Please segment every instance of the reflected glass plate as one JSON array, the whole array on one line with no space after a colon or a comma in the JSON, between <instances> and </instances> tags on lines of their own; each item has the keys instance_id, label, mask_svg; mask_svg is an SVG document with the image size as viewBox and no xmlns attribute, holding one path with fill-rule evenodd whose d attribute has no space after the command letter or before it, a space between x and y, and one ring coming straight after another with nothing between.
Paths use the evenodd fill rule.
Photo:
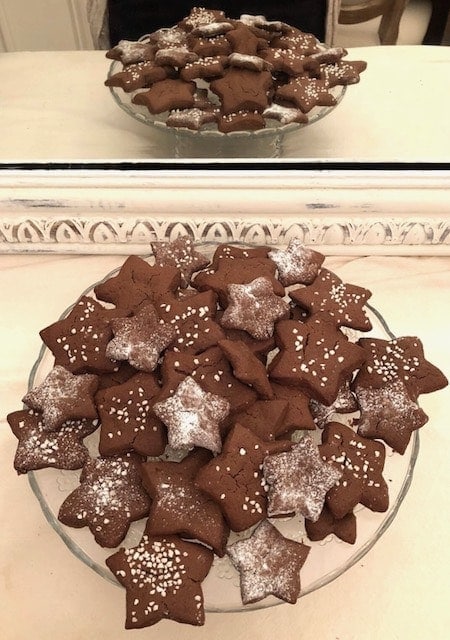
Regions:
<instances>
[{"instance_id":1,"label":"reflected glass plate","mask_svg":"<svg viewBox=\"0 0 450 640\"><path fill-rule=\"evenodd\" d=\"M117 87L109 87L114 100L123 111L136 120L144 124L171 135L174 144L176 157L220 156L253 157L277 157L282 154L282 146L285 136L317 122L332 112L344 97L346 86L338 85L328 90L336 98L336 104L332 106L320 107L314 107L308 114L308 122L283 124L276 120L268 120L265 128L254 131L237 131L225 134L217 130L215 125L210 124L197 131L186 128L166 126L166 120L169 112L157 114L151 114L145 106L133 104L132 99L135 94L143 91L142 89L128 93ZM107 78L123 69L122 63L118 61L112 61ZM197 80L197 87L202 88L207 88L207 84ZM208 90L210 99L214 102L218 98Z\"/></svg>"},{"instance_id":2,"label":"reflected glass plate","mask_svg":"<svg viewBox=\"0 0 450 640\"><path fill-rule=\"evenodd\" d=\"M331 535L319 542L311 542L306 536L303 519L299 516L283 519L273 519L273 523L286 537L303 542L312 548L301 572L302 596L329 583L342 574L363 557L380 538L393 520L410 486L413 470L419 449L419 437L416 429L412 435L409 445L403 456L395 453L387 446L385 467L383 475L389 487L390 507L386 513L376 513L358 504L355 510L357 521L357 539L354 545L348 544ZM68 547L78 558L111 583L120 586L105 564L105 559L113 553L115 549L105 549L97 545L88 527L78 529L67 527L58 521L57 516L61 504L68 494L78 486L80 471L69 471L53 469L44 469L28 473L29 481L47 519ZM240 598L239 577L227 557L221 558L215 557L212 569L203 584L206 611L226 612L265 608L284 603L273 596L251 605L243 606ZM43 345L31 372L28 385L30 389L41 383L53 366L53 354ZM391 340L395 337L379 312L367 304L369 316L374 328L363 335ZM144 519L132 524L127 536L120 546L128 547L135 546L140 540L145 524ZM97 455L98 433L94 433L84 441L93 457ZM212 255L215 245L209 243L196 247L208 255ZM353 415L344 416L336 414L332 419L349 423ZM249 531L238 534L231 534L230 542L248 536ZM346 331L351 339L357 339L358 333L351 331ZM81 295L93 295L93 286ZM105 280L117 273L118 269L106 275ZM319 443L321 430L317 429L315 435ZM62 314L61 319L69 313L69 309Z\"/></svg>"}]
</instances>

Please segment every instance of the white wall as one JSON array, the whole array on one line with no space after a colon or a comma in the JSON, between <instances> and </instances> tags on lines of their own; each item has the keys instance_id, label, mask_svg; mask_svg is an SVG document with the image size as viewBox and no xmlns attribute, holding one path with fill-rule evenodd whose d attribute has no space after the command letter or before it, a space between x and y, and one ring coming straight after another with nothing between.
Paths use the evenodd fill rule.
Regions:
<instances>
[{"instance_id":1,"label":"white wall","mask_svg":"<svg viewBox=\"0 0 450 640\"><path fill-rule=\"evenodd\" d=\"M0 51L45 50L72 50L93 48L92 38L90 33L86 9L88 0L0 0Z\"/></svg>"}]
</instances>

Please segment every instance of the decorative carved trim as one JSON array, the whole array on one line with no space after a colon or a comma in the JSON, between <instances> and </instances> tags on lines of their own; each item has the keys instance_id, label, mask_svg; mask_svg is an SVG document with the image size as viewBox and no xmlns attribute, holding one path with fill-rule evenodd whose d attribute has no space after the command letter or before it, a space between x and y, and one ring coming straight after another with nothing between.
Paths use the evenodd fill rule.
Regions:
<instances>
[{"instance_id":1,"label":"decorative carved trim","mask_svg":"<svg viewBox=\"0 0 450 640\"><path fill-rule=\"evenodd\" d=\"M238 241L281 244L295 236L329 254L430 254L450 255L449 179L446 172L414 175L392 173L255 171L179 171L103 171L7 172L0 175L0 252L121 253L143 253L151 241L172 239L181 234L188 234L201 241Z\"/></svg>"}]
</instances>

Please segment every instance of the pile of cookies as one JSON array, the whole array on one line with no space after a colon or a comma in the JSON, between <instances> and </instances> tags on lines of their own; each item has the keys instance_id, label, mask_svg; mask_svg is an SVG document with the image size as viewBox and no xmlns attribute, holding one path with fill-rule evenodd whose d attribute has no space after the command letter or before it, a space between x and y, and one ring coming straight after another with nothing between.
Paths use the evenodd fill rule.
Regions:
<instances>
[{"instance_id":1,"label":"pile of cookies","mask_svg":"<svg viewBox=\"0 0 450 640\"><path fill-rule=\"evenodd\" d=\"M293 238L284 249L220 244L209 260L188 236L152 244L152 258L128 257L118 271L93 288L95 295L82 295L66 316L39 332L55 360L49 375L23 397L25 407L7 416L18 443L14 465L19 474L48 467L81 470L79 485L63 500L57 517L67 527L88 527L98 544L115 550L105 563L126 590L126 628L148 627L165 618L200 626L205 621L202 584L216 557L228 557L240 576L242 603L255 603L270 595L293 604L301 593L300 572L311 548L306 537L300 542L285 537L277 526L277 518L301 517L310 541L320 540L332 534L353 545L357 535L356 505L383 513L389 506L388 488L383 472L387 445L400 455L406 451L412 432L426 423L427 417L417 402L419 396L446 386L445 375L425 359L421 342L416 336L388 340L370 337L348 338L349 329L367 333L372 327L366 304L371 294L367 289L345 282L324 266L324 256ZM120 547L132 522L146 518L141 542L130 548ZM83 440L95 431L99 434L98 455L91 456ZM243 532L241 539L230 543L230 532Z\"/></svg>"},{"instance_id":2,"label":"pile of cookies","mask_svg":"<svg viewBox=\"0 0 450 640\"><path fill-rule=\"evenodd\" d=\"M152 115L163 114L167 126L199 130L206 127L215 127L222 133L246 130L258 130L269 126L293 123L308 123L308 115L315 106L330 107L337 103L332 87L357 83L367 63L361 61L346 61L347 51L341 47L327 48L311 35L280 21L269 21L262 15L241 15L239 19L228 18L223 11L194 7L188 15L176 25L158 30L137 41L122 40L106 53L106 57L121 62L122 70L111 73L105 82L106 86L119 88L132 95L132 103L145 106Z\"/></svg>"}]
</instances>

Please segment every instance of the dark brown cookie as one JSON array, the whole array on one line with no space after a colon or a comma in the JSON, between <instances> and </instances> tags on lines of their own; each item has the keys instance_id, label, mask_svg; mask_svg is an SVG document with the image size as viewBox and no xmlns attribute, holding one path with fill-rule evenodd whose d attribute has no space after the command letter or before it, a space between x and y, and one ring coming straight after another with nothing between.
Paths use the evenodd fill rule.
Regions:
<instances>
[{"instance_id":1,"label":"dark brown cookie","mask_svg":"<svg viewBox=\"0 0 450 640\"><path fill-rule=\"evenodd\" d=\"M357 523L356 515L352 512L341 518L334 517L331 511L325 505L323 510L316 522L312 522L311 520L305 519L305 529L309 539L312 541L317 541L322 540L331 534L333 534L338 538L350 544L356 543Z\"/></svg>"},{"instance_id":2,"label":"dark brown cookie","mask_svg":"<svg viewBox=\"0 0 450 640\"><path fill-rule=\"evenodd\" d=\"M289 404L287 400L274 400L258 400L245 410L236 414L234 417L235 422L248 429L264 441L269 441L277 439L292 431L292 427L286 418L288 413Z\"/></svg>"},{"instance_id":3,"label":"dark brown cookie","mask_svg":"<svg viewBox=\"0 0 450 640\"><path fill-rule=\"evenodd\" d=\"M184 538L195 539L211 547L218 556L224 556L229 529L223 518L221 509L210 497L198 488L194 482L195 477L202 467L211 460L212 455L204 449L196 449L180 462L161 462L155 461L144 463L142 467L142 479L145 487L152 499L152 503L146 525L145 532L148 536L178 534Z\"/></svg>"},{"instance_id":4,"label":"dark brown cookie","mask_svg":"<svg viewBox=\"0 0 450 640\"><path fill-rule=\"evenodd\" d=\"M397 452L403 454L408 446L412 433L427 423L428 417L425 413L410 396L405 383L398 379L394 381L386 382L383 388L364 387L356 385L354 389L358 405L361 411L360 417L358 421L358 434L368 438L381 439Z\"/></svg>"},{"instance_id":5,"label":"dark brown cookie","mask_svg":"<svg viewBox=\"0 0 450 640\"><path fill-rule=\"evenodd\" d=\"M282 320L276 324L276 340L280 349L269 366L269 376L275 382L303 390L306 394L324 404L329 405L334 402L342 385L365 360L365 352L361 347L351 342L328 320L313 317L304 322L293 320Z\"/></svg>"},{"instance_id":6,"label":"dark brown cookie","mask_svg":"<svg viewBox=\"0 0 450 640\"><path fill-rule=\"evenodd\" d=\"M212 92L219 96L221 103L221 110L224 115L231 114L241 111L255 111L261 113L268 105L268 92L272 82L270 71L255 72L244 69L228 68L223 77L218 79L213 80L210 84L210 88Z\"/></svg>"},{"instance_id":7,"label":"dark brown cookie","mask_svg":"<svg viewBox=\"0 0 450 640\"><path fill-rule=\"evenodd\" d=\"M247 110L239 110L235 112L222 115L220 113L217 118L217 126L219 131L225 134L240 131L254 131L265 128L266 124L263 115L257 111Z\"/></svg>"},{"instance_id":8,"label":"dark brown cookie","mask_svg":"<svg viewBox=\"0 0 450 640\"><path fill-rule=\"evenodd\" d=\"M143 304L156 301L161 295L176 291L180 285L181 279L180 271L176 267L168 266L164 267L152 266L140 257L132 255L127 258L117 274L112 276L95 286L94 291L96 295L100 300L111 303L117 307L131 312L136 310Z\"/></svg>"},{"instance_id":9,"label":"dark brown cookie","mask_svg":"<svg viewBox=\"0 0 450 640\"><path fill-rule=\"evenodd\" d=\"M285 417L285 425L286 431L307 430L314 430L316 426L313 420L309 404L310 400L309 396L297 388L278 384L272 381L271 385L276 399L288 402L287 413Z\"/></svg>"},{"instance_id":10,"label":"dark brown cookie","mask_svg":"<svg viewBox=\"0 0 450 640\"><path fill-rule=\"evenodd\" d=\"M259 524L250 537L244 540L240 540L228 546L227 552L233 564L240 574L240 584L242 603L247 604L259 601L271 595L292 604L296 602L301 591L300 571L309 553L310 547L285 537L267 519Z\"/></svg>"},{"instance_id":11,"label":"dark brown cookie","mask_svg":"<svg viewBox=\"0 0 450 640\"><path fill-rule=\"evenodd\" d=\"M99 545L110 548L118 546L127 533L130 523L145 517L148 513L150 505L150 498L142 486L139 469L140 459L131 455L119 457L99 457L88 461L83 468L80 478L80 485L63 501L58 514L58 519L67 526L78 528L88 526Z\"/></svg>"},{"instance_id":12,"label":"dark brown cookie","mask_svg":"<svg viewBox=\"0 0 450 640\"><path fill-rule=\"evenodd\" d=\"M91 374L85 374L75 375L60 366L55 366L40 385L32 389L24 396L23 401L27 406L41 413L45 427L49 432L62 426L64 422L81 419L94 420L98 417L94 401L94 396L98 387L98 376Z\"/></svg>"},{"instance_id":13,"label":"dark brown cookie","mask_svg":"<svg viewBox=\"0 0 450 640\"><path fill-rule=\"evenodd\" d=\"M176 109L192 108L194 104L195 83L191 82L186 82L180 79L173 79L170 78L154 83L148 90L135 94L131 101L135 104L144 106L153 114L157 114Z\"/></svg>"},{"instance_id":14,"label":"dark brown cookie","mask_svg":"<svg viewBox=\"0 0 450 640\"><path fill-rule=\"evenodd\" d=\"M267 516L267 499L261 469L264 458L270 453L284 451L292 446L289 441L265 442L259 438L251 431L236 423L225 440L222 452L199 471L196 479L197 485L219 505L228 523L233 531L242 531L252 526Z\"/></svg>"},{"instance_id":15,"label":"dark brown cookie","mask_svg":"<svg viewBox=\"0 0 450 640\"><path fill-rule=\"evenodd\" d=\"M272 399L274 394L270 384L265 366L252 352L248 346L242 341L228 340L220 340L218 344L229 361L233 369L233 374L237 379L253 388L262 399Z\"/></svg>"},{"instance_id":16,"label":"dark brown cookie","mask_svg":"<svg viewBox=\"0 0 450 640\"><path fill-rule=\"evenodd\" d=\"M155 374L139 372L125 382L108 388L97 393L95 399L101 423L99 447L100 454L105 456L123 454L134 451L144 456L159 456L164 452L167 442L167 436L165 427L153 412L152 407L161 391Z\"/></svg>"},{"instance_id":17,"label":"dark brown cookie","mask_svg":"<svg viewBox=\"0 0 450 640\"><path fill-rule=\"evenodd\" d=\"M187 287L193 274L209 264L209 260L202 253L197 250L193 241L189 236L180 236L174 240L166 242L154 242L150 244L155 258L155 264L161 267L170 265L179 269L181 273L181 282L182 286Z\"/></svg>"},{"instance_id":18,"label":"dark brown cookie","mask_svg":"<svg viewBox=\"0 0 450 640\"><path fill-rule=\"evenodd\" d=\"M351 284L345 283L335 274L327 269L322 268L312 284L292 291L288 294L293 301L308 310L311 314L322 313L326 314L330 317L337 327L344 326L353 328L362 331L368 331L373 327L367 315L365 306L367 301L372 295L368 289Z\"/></svg>"},{"instance_id":19,"label":"dark brown cookie","mask_svg":"<svg viewBox=\"0 0 450 640\"><path fill-rule=\"evenodd\" d=\"M106 52L106 57L110 59L121 61L125 65L153 60L154 56L155 47L151 44L144 42L134 41L123 39L118 42L118 44Z\"/></svg>"},{"instance_id":20,"label":"dark brown cookie","mask_svg":"<svg viewBox=\"0 0 450 640\"><path fill-rule=\"evenodd\" d=\"M66 317L52 324L39 332L43 341L55 357L55 365L63 366L67 370L73 373L99 373L112 372L117 368L117 364L106 355L106 348L113 335L110 322L113 318L123 317L126 313L119 309L107 309L93 298L83 295L74 306Z\"/></svg>"},{"instance_id":21,"label":"dark brown cookie","mask_svg":"<svg viewBox=\"0 0 450 640\"><path fill-rule=\"evenodd\" d=\"M128 93L144 88L148 88L152 84L163 80L168 77L168 70L159 64L152 61L140 62L129 65L122 70L109 76L105 82L105 86L112 87L118 87Z\"/></svg>"},{"instance_id":22,"label":"dark brown cookie","mask_svg":"<svg viewBox=\"0 0 450 640\"><path fill-rule=\"evenodd\" d=\"M283 104L294 105L305 113L309 113L314 106L332 106L336 105L336 98L328 91L328 85L322 80L301 76L291 78L286 84L279 87L275 92L275 99Z\"/></svg>"},{"instance_id":23,"label":"dark brown cookie","mask_svg":"<svg viewBox=\"0 0 450 640\"><path fill-rule=\"evenodd\" d=\"M338 392L338 394L334 402L329 405L323 404L311 398L309 405L315 424L320 428L324 428L327 422L331 422L334 415L337 414L350 414L358 411L359 407L355 395L351 392L349 380L346 380Z\"/></svg>"},{"instance_id":24,"label":"dark brown cookie","mask_svg":"<svg viewBox=\"0 0 450 640\"><path fill-rule=\"evenodd\" d=\"M202 545L181 540L178 536L159 536L151 537L144 535L137 546L127 549L122 548L106 560L106 564L126 590L126 616L125 629L149 627L163 619L171 619L181 623L196 625L204 625L203 593L200 585L210 571L214 553Z\"/></svg>"},{"instance_id":25,"label":"dark brown cookie","mask_svg":"<svg viewBox=\"0 0 450 640\"><path fill-rule=\"evenodd\" d=\"M327 492L331 489L342 476L342 472L329 463L324 461L319 453L319 449L310 436L304 436L293 445L291 450L286 452L267 456L263 463L263 473L264 479L268 486L268 516L285 516L297 513L313 521L318 519L323 508Z\"/></svg>"},{"instance_id":26,"label":"dark brown cookie","mask_svg":"<svg viewBox=\"0 0 450 640\"><path fill-rule=\"evenodd\" d=\"M30 409L17 411L9 414L7 419L12 431L18 440L14 461L14 467L19 474L44 468L52 467L60 469L78 469L82 467L89 457L88 450L82 440L98 428L98 420L90 421L83 420L66 422L58 430L49 432L42 421L41 414Z\"/></svg>"},{"instance_id":27,"label":"dark brown cookie","mask_svg":"<svg viewBox=\"0 0 450 640\"><path fill-rule=\"evenodd\" d=\"M385 448L382 443L367 439L358 435L349 427L336 422L327 423L322 434L322 443L319 447L322 459L333 465L341 474L341 478L327 493L326 504L336 518L342 518L353 510L359 502L373 511L382 512L386 511L389 505L388 486L382 475L385 458Z\"/></svg>"}]
</instances>

